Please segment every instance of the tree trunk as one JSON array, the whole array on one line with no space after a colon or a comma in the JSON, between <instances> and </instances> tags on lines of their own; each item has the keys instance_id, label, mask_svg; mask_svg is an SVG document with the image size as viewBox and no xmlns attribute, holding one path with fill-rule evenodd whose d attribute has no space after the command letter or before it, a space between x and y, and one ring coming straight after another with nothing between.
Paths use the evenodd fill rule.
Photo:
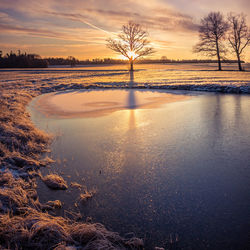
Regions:
<instances>
[{"instance_id":1,"label":"tree trunk","mask_svg":"<svg viewBox=\"0 0 250 250\"><path fill-rule=\"evenodd\" d=\"M242 71L241 61L239 53L237 53L238 64L239 70L240 71Z\"/></svg>"},{"instance_id":2,"label":"tree trunk","mask_svg":"<svg viewBox=\"0 0 250 250\"><path fill-rule=\"evenodd\" d=\"M130 71L134 71L133 64L133 60L131 58L130 60Z\"/></svg>"},{"instance_id":3,"label":"tree trunk","mask_svg":"<svg viewBox=\"0 0 250 250\"><path fill-rule=\"evenodd\" d=\"M218 61L218 70L221 71L222 70L221 65L220 53L219 48L218 41L217 39L216 44L217 55Z\"/></svg>"}]
</instances>

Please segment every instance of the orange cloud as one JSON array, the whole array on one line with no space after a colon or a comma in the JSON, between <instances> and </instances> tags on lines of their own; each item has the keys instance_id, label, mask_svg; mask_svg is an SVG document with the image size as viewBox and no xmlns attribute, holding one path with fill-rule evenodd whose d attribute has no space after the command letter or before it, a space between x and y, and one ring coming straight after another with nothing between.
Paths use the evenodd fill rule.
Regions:
<instances>
[{"instance_id":1,"label":"orange cloud","mask_svg":"<svg viewBox=\"0 0 250 250\"><path fill-rule=\"evenodd\" d=\"M243 0L234 1L232 0L223 0L219 1L211 0L152 0L148 1L134 0L98 0L94 1L88 0L42 0L33 1L25 0L0 0L0 22L1 42L5 50L11 49L26 48L44 56L55 56L60 53L64 56L72 55L79 58L116 57L117 55L107 49L105 45L105 40L119 31L121 26L129 20L133 20L142 24L148 30L151 39L157 51L154 57L159 57L163 54L169 58L192 58L197 56L192 54L192 46L197 42L198 38L197 28L200 18L212 10L218 10L225 12L229 9L232 11L244 11L249 10L249 1ZM249 55L249 48L245 55ZM230 5L224 2L230 2Z\"/></svg>"}]
</instances>

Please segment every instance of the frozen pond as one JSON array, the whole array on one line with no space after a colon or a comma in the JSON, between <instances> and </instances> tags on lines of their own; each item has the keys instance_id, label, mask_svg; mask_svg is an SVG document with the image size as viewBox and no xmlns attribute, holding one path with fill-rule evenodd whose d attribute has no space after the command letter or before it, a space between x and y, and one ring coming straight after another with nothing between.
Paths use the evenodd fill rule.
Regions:
<instances>
[{"instance_id":1,"label":"frozen pond","mask_svg":"<svg viewBox=\"0 0 250 250\"><path fill-rule=\"evenodd\" d=\"M250 96L193 92L170 92L129 90L100 90L59 92L38 97L29 106L33 121L38 127L57 135L51 146L52 150L50 156L57 161L48 169L41 169L44 174L50 171L60 173L69 182L77 182L87 187L88 190L96 189L95 197L77 208L73 205L79 197L80 190L71 187L66 191L51 191L42 183L37 187L41 201L60 199L64 204L64 210L57 213L62 213L66 210L80 211L84 218L91 217L93 222L103 223L107 228L123 235L129 232L135 232L136 236L144 238L147 250L157 246L169 249L243 249L247 242L249 202L250 130Z\"/></svg>"}]
</instances>

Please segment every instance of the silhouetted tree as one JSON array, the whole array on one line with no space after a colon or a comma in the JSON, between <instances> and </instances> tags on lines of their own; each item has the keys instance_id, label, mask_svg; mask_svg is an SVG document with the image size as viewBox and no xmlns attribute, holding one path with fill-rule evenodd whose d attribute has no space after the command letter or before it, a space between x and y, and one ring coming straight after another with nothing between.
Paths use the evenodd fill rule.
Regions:
<instances>
[{"instance_id":1,"label":"silhouetted tree","mask_svg":"<svg viewBox=\"0 0 250 250\"><path fill-rule=\"evenodd\" d=\"M28 54L24 53L23 55L19 49L18 54L16 54L11 51L11 52L6 54L5 56L1 57L0 64L0 68L28 68L28 67L32 68L36 68L47 67L48 65L47 61L41 58L39 55L35 54Z\"/></svg>"},{"instance_id":2,"label":"silhouetted tree","mask_svg":"<svg viewBox=\"0 0 250 250\"><path fill-rule=\"evenodd\" d=\"M239 70L242 71L241 60L241 55L244 49L249 45L250 41L250 33L247 26L246 22L246 18L244 14L236 14L230 13L228 17L228 21L230 26L229 32L229 36L228 38L229 42L237 56Z\"/></svg>"},{"instance_id":3,"label":"silhouetted tree","mask_svg":"<svg viewBox=\"0 0 250 250\"><path fill-rule=\"evenodd\" d=\"M71 67L72 67L76 66L76 62L77 62L76 58L72 57L74 56L70 56L66 59L70 62Z\"/></svg>"},{"instance_id":4,"label":"silhouetted tree","mask_svg":"<svg viewBox=\"0 0 250 250\"><path fill-rule=\"evenodd\" d=\"M200 41L194 48L194 52L198 53L202 52L210 56L217 56L218 64L218 69L221 70L221 54L226 52L222 42L226 37L226 33L228 29L228 24L224 19L223 15L219 12L210 12L207 16L202 19L201 18L201 23L199 31L199 35Z\"/></svg>"},{"instance_id":5,"label":"silhouetted tree","mask_svg":"<svg viewBox=\"0 0 250 250\"><path fill-rule=\"evenodd\" d=\"M149 45L150 43L148 40L148 32L144 31L140 24L135 23L131 21L126 25L123 25L122 30L122 32L118 35L118 39L113 39L109 38L107 41L107 47L121 54L129 60L130 64L130 71L133 71L133 64L136 59L140 57L152 54L154 52L153 48Z\"/></svg>"}]
</instances>

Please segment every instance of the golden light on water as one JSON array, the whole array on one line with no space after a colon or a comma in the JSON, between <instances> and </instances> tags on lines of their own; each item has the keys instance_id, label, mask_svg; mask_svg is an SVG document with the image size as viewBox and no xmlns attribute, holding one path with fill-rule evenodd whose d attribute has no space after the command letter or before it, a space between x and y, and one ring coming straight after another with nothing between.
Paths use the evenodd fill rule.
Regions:
<instances>
[{"instance_id":1,"label":"golden light on water","mask_svg":"<svg viewBox=\"0 0 250 250\"><path fill-rule=\"evenodd\" d=\"M59 94L47 94L38 99L36 104L39 110L47 116L54 116L63 118L82 117L95 117L104 116L120 110L131 110L150 109L159 107L166 103L179 101L189 99L190 97L182 95L176 95L167 93L150 91L137 91L132 89L128 90L120 90L93 91L81 91L63 92Z\"/></svg>"}]
</instances>

